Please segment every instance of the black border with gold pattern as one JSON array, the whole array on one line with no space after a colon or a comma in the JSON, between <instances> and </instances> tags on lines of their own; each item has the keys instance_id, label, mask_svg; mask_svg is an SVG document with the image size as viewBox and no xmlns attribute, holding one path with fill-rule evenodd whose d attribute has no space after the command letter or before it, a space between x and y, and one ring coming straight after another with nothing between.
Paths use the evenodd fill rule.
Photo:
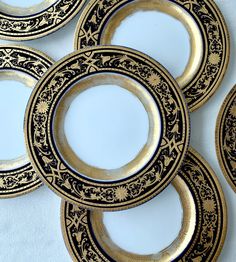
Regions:
<instances>
[{"instance_id":1,"label":"black border with gold pattern","mask_svg":"<svg viewBox=\"0 0 236 262\"><path fill-rule=\"evenodd\" d=\"M224 175L234 191L236 192L236 151L235 147L236 139L236 87L235 85L226 98L220 110L217 121L216 130L216 144L217 156L222 170Z\"/></svg>"},{"instance_id":2,"label":"black border with gold pattern","mask_svg":"<svg viewBox=\"0 0 236 262\"><path fill-rule=\"evenodd\" d=\"M197 71L191 78L191 80L184 84L180 84L189 106L191 112L196 110L206 103L215 92L220 85L222 81L228 66L230 53L230 42L229 35L225 21L215 2L211 0L202 0L196 1L168 0L167 2L177 5L192 18L199 28L203 42L201 63ZM103 32L111 17L122 8L135 2L135 0L116 0L112 1L102 0L92 0L85 8L80 16L75 35L75 49L78 50L82 48L101 44ZM199 47L198 43L195 43L195 49L196 51ZM181 12L177 12L179 17L181 17ZM157 1L160 6L162 1ZM105 42L103 42L102 44L110 44ZM154 1L149 1L153 3Z\"/></svg>"},{"instance_id":3,"label":"black border with gold pattern","mask_svg":"<svg viewBox=\"0 0 236 262\"><path fill-rule=\"evenodd\" d=\"M0 46L0 74L4 77L9 73L11 74L9 79L13 79L19 75L19 77L24 77L24 75L35 80L33 81L38 81L52 65L53 61L48 57L44 54L34 49L28 47L12 45L8 45L4 46ZM16 168L2 169L1 167L0 174L0 198L9 198L14 197L28 193L36 189L43 184L35 172L31 164L28 159L23 165L20 165ZM16 162L19 160L13 160ZM17 80L20 78L15 78Z\"/></svg>"},{"instance_id":4,"label":"black border with gold pattern","mask_svg":"<svg viewBox=\"0 0 236 262\"><path fill-rule=\"evenodd\" d=\"M55 64L40 81L32 94L26 110L25 133L27 150L34 167L48 186L60 196L66 200L89 209L116 210L126 209L140 204L152 198L159 193L172 181L181 165L188 148L190 135L190 127L189 114L185 100L176 82L164 68L153 59L135 50L123 47L113 46L98 46L70 54ZM53 133L54 115L58 104L71 87L81 80L100 73L116 73L126 76L142 85L151 95L159 108L163 124L161 137L159 145L150 160L137 173L118 181L110 181L93 180L79 173L68 165L63 157L58 151Z\"/></svg>"},{"instance_id":5,"label":"black border with gold pattern","mask_svg":"<svg viewBox=\"0 0 236 262\"><path fill-rule=\"evenodd\" d=\"M194 200L196 211L196 223L189 221L194 224L194 232L187 246L178 257L170 261L216 261L223 247L227 230L227 207L222 189L215 174L206 161L194 150L190 148L183 165L178 175L185 183ZM65 243L73 261L90 261L113 262L118 261L122 262L129 261L169 261L165 256L162 260L160 254L155 254L148 256L140 256L125 252L125 256L122 254L123 250L116 246L116 251L112 250L112 243L108 244L110 250L108 254L95 235L98 233L94 232L93 227L92 214L99 211L90 211L77 206L62 200L61 211L61 225ZM99 232L99 238L104 239L107 244L110 240L102 232ZM116 259L112 258L113 252L116 252Z\"/></svg>"},{"instance_id":6,"label":"black border with gold pattern","mask_svg":"<svg viewBox=\"0 0 236 262\"><path fill-rule=\"evenodd\" d=\"M41 5L36 5L28 9L34 13L32 14L24 15L24 8L10 7L9 5L3 4L1 5L0 16L0 38L7 40L14 40L19 41L36 39L47 35L57 30L65 25L81 10L83 5L85 4L86 0L58 0L52 4L41 11L37 10ZM16 14L12 14L12 10L16 10Z\"/></svg>"}]
</instances>

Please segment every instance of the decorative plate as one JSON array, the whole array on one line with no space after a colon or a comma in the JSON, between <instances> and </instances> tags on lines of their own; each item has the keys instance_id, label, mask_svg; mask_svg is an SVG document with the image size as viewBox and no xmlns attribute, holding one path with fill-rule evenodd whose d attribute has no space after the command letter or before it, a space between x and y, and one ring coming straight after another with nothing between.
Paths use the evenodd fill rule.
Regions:
<instances>
[{"instance_id":1,"label":"decorative plate","mask_svg":"<svg viewBox=\"0 0 236 262\"><path fill-rule=\"evenodd\" d=\"M18 41L27 40L31 40L39 38L47 35L57 30L65 25L80 11L86 0L44 0L42 3L29 8L23 8L15 7L8 5L4 3L0 3L0 38L8 40L14 40Z\"/></svg>"},{"instance_id":2,"label":"decorative plate","mask_svg":"<svg viewBox=\"0 0 236 262\"><path fill-rule=\"evenodd\" d=\"M120 210L141 204L159 193L172 181L181 165L188 147L190 131L188 110L183 96L177 84L167 71L155 61L143 54L128 48L112 46L100 46L73 53L58 62L45 76L38 84L32 94L27 108L25 126L25 133L28 152L35 168L45 183L63 198L75 204L81 205L86 208L108 210ZM135 159L121 168L113 170L105 170L90 166L81 160L70 147L64 133L64 119L70 104L74 97L87 88L104 84L117 84L134 93L142 102L149 116L149 137L147 143Z\"/></svg>"},{"instance_id":3,"label":"decorative plate","mask_svg":"<svg viewBox=\"0 0 236 262\"><path fill-rule=\"evenodd\" d=\"M218 117L216 129L216 146L218 159L220 163L223 172L226 178L235 192L236 192L236 85L228 95L225 100L222 106Z\"/></svg>"},{"instance_id":4,"label":"decorative plate","mask_svg":"<svg viewBox=\"0 0 236 262\"><path fill-rule=\"evenodd\" d=\"M125 18L138 10L157 10L168 14L174 17L184 24L189 33L191 40L191 56L184 72L177 80L185 95L190 111L194 111L203 105L215 92L221 83L226 71L229 62L230 44L228 31L222 15L220 11L213 0L185 1L181 0L157 1L125 0L115 0L111 1L103 0L92 0L83 11L78 23L75 38L75 49L77 50L89 46L94 46L102 44L110 44L116 29Z\"/></svg>"},{"instance_id":5,"label":"decorative plate","mask_svg":"<svg viewBox=\"0 0 236 262\"><path fill-rule=\"evenodd\" d=\"M61 221L64 240L70 254L74 261L91 261L112 262L116 261L123 262L130 261L128 262L147 261L151 262L158 261L216 261L223 247L227 229L227 214L226 205L223 192L215 174L203 158L191 148L185 160L181 170L175 179L173 184L180 195L183 206L184 216L182 229L176 240L168 247L162 251L156 254L142 256L131 253L121 249L112 241L103 223L103 214L99 211L90 211L79 207L68 202L62 201L61 216ZM158 235L157 239L162 239Z\"/></svg>"},{"instance_id":6,"label":"decorative plate","mask_svg":"<svg viewBox=\"0 0 236 262\"><path fill-rule=\"evenodd\" d=\"M50 67L53 63L51 59L44 54L40 52L28 47L7 45L8 46L0 46L0 79L12 79L20 81L33 88L36 83L45 73ZM38 176L36 174L29 160L28 156L24 156L14 160L4 161L0 161L0 198L15 197L19 195L25 194L39 187L42 183Z\"/></svg>"}]
</instances>

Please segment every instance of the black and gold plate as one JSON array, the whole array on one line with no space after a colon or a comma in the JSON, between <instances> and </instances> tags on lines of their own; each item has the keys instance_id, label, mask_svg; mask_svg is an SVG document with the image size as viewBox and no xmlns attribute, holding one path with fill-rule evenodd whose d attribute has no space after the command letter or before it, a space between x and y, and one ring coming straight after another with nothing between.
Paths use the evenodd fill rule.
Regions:
<instances>
[{"instance_id":1,"label":"black and gold plate","mask_svg":"<svg viewBox=\"0 0 236 262\"><path fill-rule=\"evenodd\" d=\"M154 60L144 54L128 48L113 46L99 46L75 52L69 55L57 63L48 72L38 84L31 96L26 113L25 130L27 149L34 167L48 186L66 200L86 208L108 210L120 210L141 204L158 194L172 181L181 165L188 147L190 132L188 109L183 96L176 82L164 68ZM115 84L127 89L138 97L143 104L148 114L149 120L149 136L146 144L135 159L126 165L118 169L106 170L91 166L82 161L74 152L69 145L64 132L64 123L65 115L72 101L78 94L91 87L105 84Z\"/></svg>"},{"instance_id":2,"label":"black and gold plate","mask_svg":"<svg viewBox=\"0 0 236 262\"><path fill-rule=\"evenodd\" d=\"M157 10L168 14L180 20L185 26L189 33L191 41L191 56L183 74L177 80L185 95L190 111L194 111L204 104L215 92L219 86L225 74L229 62L230 44L228 30L221 13L214 1L210 0L189 1L177 0L115 0L111 1L103 0L92 0L83 11L78 23L75 38L75 49L77 50L89 46L93 46L101 44L110 44L116 29L125 18L138 10Z\"/></svg>"},{"instance_id":3,"label":"black and gold plate","mask_svg":"<svg viewBox=\"0 0 236 262\"><path fill-rule=\"evenodd\" d=\"M216 131L216 146L218 159L223 172L227 180L230 184L234 191L236 192L236 86L235 86L228 95L225 100L220 110L217 122Z\"/></svg>"},{"instance_id":4,"label":"black and gold plate","mask_svg":"<svg viewBox=\"0 0 236 262\"><path fill-rule=\"evenodd\" d=\"M112 262L117 261L121 262L168 261L203 261L207 262L216 261L223 247L227 229L227 214L226 205L223 192L214 172L202 157L192 149L190 149L179 174L174 180L173 184L180 195L183 207L183 221L182 228L176 240L168 247L159 253L143 256L127 252L118 247L111 239L103 223L103 213L99 211L90 211L79 207L68 202L62 201L61 214L61 221L64 240L71 256L74 261L91 261ZM159 235L156 239L160 239Z\"/></svg>"},{"instance_id":5,"label":"black and gold plate","mask_svg":"<svg viewBox=\"0 0 236 262\"><path fill-rule=\"evenodd\" d=\"M28 8L13 7L4 3L0 3L0 38L8 40L17 40L15 41L30 40L37 39L37 38L45 36L57 30L62 27L67 23L80 11L86 0L44 0L42 3Z\"/></svg>"},{"instance_id":6,"label":"black and gold plate","mask_svg":"<svg viewBox=\"0 0 236 262\"><path fill-rule=\"evenodd\" d=\"M44 54L29 47L6 45L8 46L0 46L0 80L8 80L6 79L21 81L27 86L33 88L37 82L45 73L54 62ZM19 195L25 194L39 187L42 183L38 176L36 174L29 160L28 156L24 156L17 159L0 161L0 198L15 197Z\"/></svg>"}]
</instances>

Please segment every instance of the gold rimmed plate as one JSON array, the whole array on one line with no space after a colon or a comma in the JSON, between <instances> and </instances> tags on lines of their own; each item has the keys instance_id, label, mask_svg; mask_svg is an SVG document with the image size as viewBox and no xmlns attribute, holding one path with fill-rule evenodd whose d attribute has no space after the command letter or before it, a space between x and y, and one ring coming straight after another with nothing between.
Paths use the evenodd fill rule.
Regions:
<instances>
[{"instance_id":1,"label":"gold rimmed plate","mask_svg":"<svg viewBox=\"0 0 236 262\"><path fill-rule=\"evenodd\" d=\"M28 152L35 169L41 176L44 182L64 199L87 208L107 210L120 210L141 204L161 192L172 180L180 167L188 147L190 132L188 109L183 96L176 82L162 66L144 54L128 48L113 46L100 46L86 49L72 53L57 63L38 84L32 94L26 111L25 134ZM94 86L104 84L116 84L128 90L140 99L149 117L149 134L147 142L136 158L121 168L109 170L100 169L87 164L76 155L69 145L64 132L64 123L65 115L73 99L83 91Z\"/></svg>"},{"instance_id":2,"label":"gold rimmed plate","mask_svg":"<svg viewBox=\"0 0 236 262\"><path fill-rule=\"evenodd\" d=\"M44 54L38 51L28 47L8 45L6 46L0 46L0 80L8 80L6 79L21 81L27 86L33 88L37 82L53 64L52 60ZM27 156L26 155L17 159L0 161L0 198L4 198L15 197L32 191L39 187L42 183L38 176L36 174Z\"/></svg>"},{"instance_id":3,"label":"gold rimmed plate","mask_svg":"<svg viewBox=\"0 0 236 262\"><path fill-rule=\"evenodd\" d=\"M217 121L216 130L216 147L218 159L223 172L227 180L236 193L236 134L236 86L234 86L231 91L226 98L220 110Z\"/></svg>"},{"instance_id":4,"label":"gold rimmed plate","mask_svg":"<svg viewBox=\"0 0 236 262\"><path fill-rule=\"evenodd\" d=\"M86 0L70 0L66 1L62 0L44 0L42 3L28 8L23 8L15 7L8 5L4 3L0 3L0 38L8 40L17 40L15 41L30 40L37 39L37 38L45 36L57 30L62 27L67 23L80 11Z\"/></svg>"},{"instance_id":5,"label":"gold rimmed plate","mask_svg":"<svg viewBox=\"0 0 236 262\"><path fill-rule=\"evenodd\" d=\"M154 0L150 1L138 0L117 0L113 1L99 0L92 0L83 11L78 23L75 36L75 49L78 50L88 46L93 46L103 44L110 44L116 29L126 17L139 10L155 10L166 13L174 17L183 23L189 33L191 41L191 53L189 61L183 73L177 80L187 100L190 111L194 111L203 105L215 92L219 86L225 74L229 62L230 44L228 31L222 15L215 3L211 0L190 1L172 0Z\"/></svg>"},{"instance_id":6,"label":"gold rimmed plate","mask_svg":"<svg viewBox=\"0 0 236 262\"><path fill-rule=\"evenodd\" d=\"M227 229L227 214L226 205L223 192L216 176L206 161L194 150L190 149L182 167L176 178L174 179L173 184L178 192L183 206L183 225L178 237L171 245L159 253L143 256L130 253L118 247L111 239L103 223L103 213L99 211L90 211L72 204L68 202L62 201L61 212L61 222L63 235L65 243L73 261L97 261L112 262L117 261L121 262L152 261L216 261L223 247Z\"/></svg>"}]
</instances>

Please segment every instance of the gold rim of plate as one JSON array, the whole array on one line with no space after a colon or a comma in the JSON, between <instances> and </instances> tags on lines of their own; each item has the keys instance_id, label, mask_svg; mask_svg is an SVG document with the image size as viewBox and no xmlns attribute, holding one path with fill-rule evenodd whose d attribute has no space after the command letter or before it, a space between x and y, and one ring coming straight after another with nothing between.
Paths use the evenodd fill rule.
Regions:
<instances>
[{"instance_id":1,"label":"gold rim of plate","mask_svg":"<svg viewBox=\"0 0 236 262\"><path fill-rule=\"evenodd\" d=\"M22 8L8 5L4 3L0 3L0 39L20 41L36 39L47 35L54 32L67 24L82 8L86 1L87 0L71 0L67 1L61 0L44 0L43 2L37 5L27 8Z\"/></svg>"},{"instance_id":2,"label":"gold rim of plate","mask_svg":"<svg viewBox=\"0 0 236 262\"><path fill-rule=\"evenodd\" d=\"M40 81L32 94L27 107L25 122L25 130L27 150L35 169L45 183L62 198L86 208L108 210L120 210L141 204L159 193L172 181L181 165L188 148L190 135L190 125L188 109L183 96L176 82L162 66L144 54L128 48L115 46L97 46L72 53L55 64ZM139 98L143 104L149 117L149 139L137 157L126 165L116 170L105 170L90 166L83 162L71 149L64 133L64 122L65 114L75 96L87 89L96 85L116 83L127 89ZM161 131L159 141L155 140L158 132L157 110L160 114Z\"/></svg>"},{"instance_id":3,"label":"gold rim of plate","mask_svg":"<svg viewBox=\"0 0 236 262\"><path fill-rule=\"evenodd\" d=\"M108 1L92 0L85 8L80 16L75 35L75 49L79 50L85 47L110 44L116 29L126 17L140 10L156 10L172 16L180 21L186 28L190 36L191 54L187 65L183 74L176 79L184 94L191 112L196 110L206 103L211 96L216 92L222 81L228 66L230 53L230 42L228 30L223 16L214 1L210 0L191 1L173 0L169 1L163 0L153 0L149 1L141 0L122 0Z\"/></svg>"},{"instance_id":4,"label":"gold rim of plate","mask_svg":"<svg viewBox=\"0 0 236 262\"><path fill-rule=\"evenodd\" d=\"M213 171L205 160L194 150L190 148L183 165L173 183L181 198L183 209L183 225L178 237L174 240L172 244L157 254L143 255L139 255L125 251L116 245L111 239L103 223L103 213L99 211L90 211L62 200L61 209L61 225L65 243L73 261L96 261L111 262L118 261L123 262L150 261L148 262L161 261L216 261L223 247L227 230L227 208L223 192L219 182ZM160 240L159 236L156 237Z\"/></svg>"},{"instance_id":5,"label":"gold rim of plate","mask_svg":"<svg viewBox=\"0 0 236 262\"><path fill-rule=\"evenodd\" d=\"M217 155L220 165L224 175L228 182L236 193L236 156L235 143L235 139L236 127L235 129L236 121L236 87L235 85L225 99L220 110L217 121L215 139Z\"/></svg>"},{"instance_id":6,"label":"gold rim of plate","mask_svg":"<svg viewBox=\"0 0 236 262\"><path fill-rule=\"evenodd\" d=\"M13 45L0 46L0 80L13 80L20 81L30 88L33 88L37 82L53 64L53 61L46 55L34 49L28 47ZM42 183L33 168L27 155L15 159L0 161L0 198L9 198L14 197L28 193L38 188Z\"/></svg>"}]
</instances>

